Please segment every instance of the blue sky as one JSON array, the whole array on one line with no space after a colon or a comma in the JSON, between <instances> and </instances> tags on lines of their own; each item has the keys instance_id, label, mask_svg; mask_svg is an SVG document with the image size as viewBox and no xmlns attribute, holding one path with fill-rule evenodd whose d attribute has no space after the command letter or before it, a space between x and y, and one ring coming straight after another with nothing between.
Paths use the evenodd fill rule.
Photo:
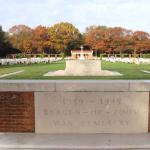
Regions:
<instances>
[{"instance_id":1,"label":"blue sky","mask_svg":"<svg viewBox=\"0 0 150 150\"><path fill-rule=\"evenodd\" d=\"M0 25L2 25L4 30L8 30L11 26L19 24L25 24L34 28L38 25L50 26L61 21L73 23L82 33L86 27L90 25L98 25L115 26L119 26L134 30L142 30L146 31L150 33L150 0L0 0Z\"/></svg>"}]
</instances>

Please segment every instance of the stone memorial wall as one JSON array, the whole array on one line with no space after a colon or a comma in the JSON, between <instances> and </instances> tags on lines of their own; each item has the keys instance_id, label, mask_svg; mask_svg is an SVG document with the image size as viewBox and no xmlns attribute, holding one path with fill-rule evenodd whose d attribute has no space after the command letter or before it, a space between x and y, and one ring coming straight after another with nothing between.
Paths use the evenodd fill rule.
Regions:
<instances>
[{"instance_id":1,"label":"stone memorial wall","mask_svg":"<svg viewBox=\"0 0 150 150\"><path fill-rule=\"evenodd\" d=\"M60 133L145 133L150 132L150 81L99 81L93 80L55 81L24 81L20 80L16 81L6 81L0 80L0 132L24 132L47 133L57 134Z\"/></svg>"}]
</instances>

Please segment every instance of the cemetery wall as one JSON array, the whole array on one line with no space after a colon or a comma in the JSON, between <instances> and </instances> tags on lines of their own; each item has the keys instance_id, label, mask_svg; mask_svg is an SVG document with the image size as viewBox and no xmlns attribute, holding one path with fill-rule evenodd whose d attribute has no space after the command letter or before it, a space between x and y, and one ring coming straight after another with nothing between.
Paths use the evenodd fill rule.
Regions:
<instances>
[{"instance_id":1,"label":"cemetery wall","mask_svg":"<svg viewBox=\"0 0 150 150\"><path fill-rule=\"evenodd\" d=\"M40 81L28 80L0 80L0 132L29 132L42 133L145 133L150 132L150 81L139 81L105 80L101 81L93 80L73 80L48 81L44 80Z\"/></svg>"}]
</instances>

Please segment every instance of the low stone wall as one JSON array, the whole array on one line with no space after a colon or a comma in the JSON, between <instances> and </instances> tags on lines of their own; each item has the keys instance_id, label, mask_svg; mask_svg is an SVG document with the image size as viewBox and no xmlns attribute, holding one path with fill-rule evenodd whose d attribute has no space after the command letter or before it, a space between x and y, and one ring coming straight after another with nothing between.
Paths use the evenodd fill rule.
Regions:
<instances>
[{"instance_id":1,"label":"low stone wall","mask_svg":"<svg viewBox=\"0 0 150 150\"><path fill-rule=\"evenodd\" d=\"M0 132L24 132L47 133L145 133L150 132L150 81L115 81L107 80L109 81L85 80L78 80L70 81L66 80L56 81L49 81L19 80L15 81L7 80L0 80Z\"/></svg>"}]
</instances>

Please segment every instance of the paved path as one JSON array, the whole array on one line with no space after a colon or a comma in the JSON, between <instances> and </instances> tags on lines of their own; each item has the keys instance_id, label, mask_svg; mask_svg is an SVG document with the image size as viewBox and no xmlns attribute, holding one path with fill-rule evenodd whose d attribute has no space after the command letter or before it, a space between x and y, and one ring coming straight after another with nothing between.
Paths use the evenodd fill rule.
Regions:
<instances>
[{"instance_id":1,"label":"paved path","mask_svg":"<svg viewBox=\"0 0 150 150\"><path fill-rule=\"evenodd\" d=\"M142 70L142 72L150 74L150 71L144 70Z\"/></svg>"},{"instance_id":2,"label":"paved path","mask_svg":"<svg viewBox=\"0 0 150 150\"><path fill-rule=\"evenodd\" d=\"M24 72L24 70L20 70L22 71L18 71L11 73L0 75L0 78L2 78L13 75L18 74Z\"/></svg>"},{"instance_id":3,"label":"paved path","mask_svg":"<svg viewBox=\"0 0 150 150\"><path fill-rule=\"evenodd\" d=\"M109 149L118 150L150 150L150 134L128 134L124 135L118 134L95 134L91 135L89 134L79 135L81 134L73 135L68 135L70 134L63 135L59 135L39 134L30 134L26 133L28 134L0 134L0 150L36 150L34 149L41 150L111 150Z\"/></svg>"}]
</instances>

